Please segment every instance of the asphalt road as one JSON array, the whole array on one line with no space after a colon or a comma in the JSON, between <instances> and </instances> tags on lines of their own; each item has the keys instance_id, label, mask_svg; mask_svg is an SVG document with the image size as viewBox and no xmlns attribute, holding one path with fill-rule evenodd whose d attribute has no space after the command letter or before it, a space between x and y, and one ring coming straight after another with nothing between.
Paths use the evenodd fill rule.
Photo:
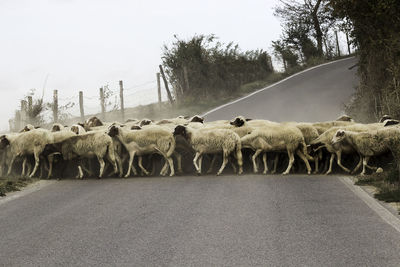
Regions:
<instances>
[{"instance_id":1,"label":"asphalt road","mask_svg":"<svg viewBox=\"0 0 400 267\"><path fill-rule=\"evenodd\" d=\"M50 184L42 189L0 205L0 266L97 266L101 265L114 266L400 266L400 234L357 196L336 176L274 175L255 175L247 174L242 176L228 175L220 176L112 179L64 180ZM249 106L246 110L240 102L208 115L208 119L233 117L230 113L237 104L237 114L280 120L312 120L324 120L336 117L341 108L330 104L330 100L340 103L347 101L355 81L354 72L346 68L354 64L353 58L312 70L295 77L296 82L289 80L275 87L246 99ZM277 104L279 94L289 98L290 106ZM325 107L330 110L324 118L318 111L306 107L320 108ZM272 113L271 107L279 107L281 112ZM304 96L310 89L313 93L308 97ZM315 93L319 87L319 98Z\"/></svg>"}]
</instances>

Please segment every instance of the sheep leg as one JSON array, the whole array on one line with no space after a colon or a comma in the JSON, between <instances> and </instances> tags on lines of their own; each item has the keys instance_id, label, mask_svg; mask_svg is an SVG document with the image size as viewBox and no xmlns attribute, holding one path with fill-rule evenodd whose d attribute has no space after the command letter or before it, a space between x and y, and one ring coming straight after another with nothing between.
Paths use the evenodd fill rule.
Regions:
<instances>
[{"instance_id":1,"label":"sheep leg","mask_svg":"<svg viewBox=\"0 0 400 267\"><path fill-rule=\"evenodd\" d=\"M304 162L306 165L308 175L309 174L311 174L311 168L307 158L306 157L300 150L297 150L296 153Z\"/></svg>"},{"instance_id":2,"label":"sheep leg","mask_svg":"<svg viewBox=\"0 0 400 267\"><path fill-rule=\"evenodd\" d=\"M49 164L49 168L48 172L47 179L50 179L52 175L53 168L54 156L55 155L51 154L47 156L47 157Z\"/></svg>"},{"instance_id":3,"label":"sheep leg","mask_svg":"<svg viewBox=\"0 0 400 267\"><path fill-rule=\"evenodd\" d=\"M122 161L119 155L116 155L115 157L117 165L118 165L119 173L119 177L122 177L123 175L123 168Z\"/></svg>"},{"instance_id":4,"label":"sheep leg","mask_svg":"<svg viewBox=\"0 0 400 267\"><path fill-rule=\"evenodd\" d=\"M277 170L277 166L279 161L279 155L277 152L274 159L274 166L272 171L271 174L275 174Z\"/></svg>"},{"instance_id":5,"label":"sheep leg","mask_svg":"<svg viewBox=\"0 0 400 267\"><path fill-rule=\"evenodd\" d=\"M97 158L100 165L99 177L97 178L101 178L103 174L105 165L104 159L102 157L98 156Z\"/></svg>"},{"instance_id":6,"label":"sheep leg","mask_svg":"<svg viewBox=\"0 0 400 267\"><path fill-rule=\"evenodd\" d=\"M145 174L146 175L148 176L150 173L143 167L142 162L142 156L139 156L138 163L139 167Z\"/></svg>"},{"instance_id":7,"label":"sheep leg","mask_svg":"<svg viewBox=\"0 0 400 267\"><path fill-rule=\"evenodd\" d=\"M341 153L342 155L341 151L339 151L335 154L337 155L337 164L345 171L349 173L351 172L348 168L344 167L341 162Z\"/></svg>"},{"instance_id":8,"label":"sheep leg","mask_svg":"<svg viewBox=\"0 0 400 267\"><path fill-rule=\"evenodd\" d=\"M177 165L178 169L177 172L178 174L182 174L183 173L182 166L182 158L181 154L175 151L174 150L173 154L175 157L177 161Z\"/></svg>"},{"instance_id":9,"label":"sheep leg","mask_svg":"<svg viewBox=\"0 0 400 267\"><path fill-rule=\"evenodd\" d=\"M39 155L41 151L40 152L40 148L36 147L35 146L34 151L35 165L33 170L31 174L30 173L29 178L32 178L35 174L39 166L40 160Z\"/></svg>"},{"instance_id":10,"label":"sheep leg","mask_svg":"<svg viewBox=\"0 0 400 267\"><path fill-rule=\"evenodd\" d=\"M167 174L168 170L168 162L164 157L164 163L162 169L161 168L160 174L161 176L165 176Z\"/></svg>"},{"instance_id":11,"label":"sheep leg","mask_svg":"<svg viewBox=\"0 0 400 267\"><path fill-rule=\"evenodd\" d=\"M229 155L224 149L223 154L223 161L221 166L218 172L217 171L217 176L221 174L225 167L228 161L228 157Z\"/></svg>"},{"instance_id":12,"label":"sheep leg","mask_svg":"<svg viewBox=\"0 0 400 267\"><path fill-rule=\"evenodd\" d=\"M199 170L199 168L197 164L197 161L201 154L200 152L196 152L195 156L193 160L193 163L197 172L197 174L199 174L200 176L201 172Z\"/></svg>"},{"instance_id":13,"label":"sheep leg","mask_svg":"<svg viewBox=\"0 0 400 267\"><path fill-rule=\"evenodd\" d=\"M319 170L319 160L318 156L315 156L314 159L315 169L313 173L313 174L317 174Z\"/></svg>"},{"instance_id":14,"label":"sheep leg","mask_svg":"<svg viewBox=\"0 0 400 267\"><path fill-rule=\"evenodd\" d=\"M358 163L356 167L355 167L351 173L352 174L356 173L362 165L363 159L361 155L359 155L360 158Z\"/></svg>"},{"instance_id":15,"label":"sheep leg","mask_svg":"<svg viewBox=\"0 0 400 267\"><path fill-rule=\"evenodd\" d=\"M175 174L173 160L170 156L168 159L167 157L167 161L168 161L171 172L170 171L170 176L174 176Z\"/></svg>"},{"instance_id":16,"label":"sheep leg","mask_svg":"<svg viewBox=\"0 0 400 267\"><path fill-rule=\"evenodd\" d=\"M263 174L267 174L268 170L267 159L267 154L266 151L263 155L263 159L264 169Z\"/></svg>"},{"instance_id":17,"label":"sheep leg","mask_svg":"<svg viewBox=\"0 0 400 267\"><path fill-rule=\"evenodd\" d=\"M201 173L202 169L201 171L202 167L202 163L203 155L200 155L198 162L199 169L199 173Z\"/></svg>"},{"instance_id":18,"label":"sheep leg","mask_svg":"<svg viewBox=\"0 0 400 267\"><path fill-rule=\"evenodd\" d=\"M84 179L83 178L84 174L83 173L81 165L79 165L78 168L78 174L76 178Z\"/></svg>"},{"instance_id":19,"label":"sheep leg","mask_svg":"<svg viewBox=\"0 0 400 267\"><path fill-rule=\"evenodd\" d=\"M258 156L262 151L261 149L257 149L252 157L253 167L253 172L256 173L258 172L258 168L256 160Z\"/></svg>"},{"instance_id":20,"label":"sheep leg","mask_svg":"<svg viewBox=\"0 0 400 267\"><path fill-rule=\"evenodd\" d=\"M131 173L132 165L135 153L135 151L131 151L130 153L129 151L129 156L128 167L127 174L126 172L125 178L129 177L130 173ZM136 169L133 166L133 171L136 176L137 174Z\"/></svg>"},{"instance_id":21,"label":"sheep leg","mask_svg":"<svg viewBox=\"0 0 400 267\"><path fill-rule=\"evenodd\" d=\"M12 156L12 157L9 164L8 169L7 175L8 177L11 173L13 164L16 158L16 156Z\"/></svg>"},{"instance_id":22,"label":"sheep leg","mask_svg":"<svg viewBox=\"0 0 400 267\"><path fill-rule=\"evenodd\" d=\"M366 167L367 164L369 160L369 157L363 157L363 166L362 171L360 175L363 176L365 175Z\"/></svg>"},{"instance_id":23,"label":"sheep leg","mask_svg":"<svg viewBox=\"0 0 400 267\"><path fill-rule=\"evenodd\" d=\"M236 147L236 151L235 155L237 160L238 168L239 166L238 175L241 175L243 172L243 157L241 149L241 147L237 146Z\"/></svg>"},{"instance_id":24,"label":"sheep leg","mask_svg":"<svg viewBox=\"0 0 400 267\"><path fill-rule=\"evenodd\" d=\"M214 154L209 168L207 171L207 175L208 174L212 173L213 167L217 158L217 154Z\"/></svg>"},{"instance_id":25,"label":"sheep leg","mask_svg":"<svg viewBox=\"0 0 400 267\"><path fill-rule=\"evenodd\" d=\"M27 162L27 157L24 157L23 163L22 164L22 168L21 177L25 177L26 168Z\"/></svg>"},{"instance_id":26,"label":"sheep leg","mask_svg":"<svg viewBox=\"0 0 400 267\"><path fill-rule=\"evenodd\" d=\"M287 150L288 155L289 157L289 161L287 169L281 174L285 175L289 174L294 162L294 155L293 151Z\"/></svg>"},{"instance_id":27,"label":"sheep leg","mask_svg":"<svg viewBox=\"0 0 400 267\"><path fill-rule=\"evenodd\" d=\"M331 153L331 155L329 163L329 168L327 172L324 174L326 175L331 173L332 172L332 168L333 162L335 155L334 153Z\"/></svg>"}]
</instances>

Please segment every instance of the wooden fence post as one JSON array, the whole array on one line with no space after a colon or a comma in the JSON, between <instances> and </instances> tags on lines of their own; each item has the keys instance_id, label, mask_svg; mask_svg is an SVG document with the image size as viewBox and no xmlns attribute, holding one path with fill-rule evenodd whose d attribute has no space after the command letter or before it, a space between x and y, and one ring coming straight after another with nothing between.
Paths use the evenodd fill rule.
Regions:
<instances>
[{"instance_id":1,"label":"wooden fence post","mask_svg":"<svg viewBox=\"0 0 400 267\"><path fill-rule=\"evenodd\" d=\"M27 104L25 100L21 100L21 106L20 117L20 121L21 123L20 128L24 127L27 123L27 114L26 110L27 108Z\"/></svg>"},{"instance_id":2,"label":"wooden fence post","mask_svg":"<svg viewBox=\"0 0 400 267\"><path fill-rule=\"evenodd\" d=\"M160 77L160 73L156 73L157 81L158 102L159 106L161 105L161 90Z\"/></svg>"},{"instance_id":3,"label":"wooden fence post","mask_svg":"<svg viewBox=\"0 0 400 267\"><path fill-rule=\"evenodd\" d=\"M58 90L54 90L53 93L53 117L54 123L57 123L58 121Z\"/></svg>"},{"instance_id":4,"label":"wooden fence post","mask_svg":"<svg viewBox=\"0 0 400 267\"><path fill-rule=\"evenodd\" d=\"M79 91L79 100L80 112L81 122L83 123L85 121L84 112L83 97L83 91Z\"/></svg>"},{"instance_id":5,"label":"wooden fence post","mask_svg":"<svg viewBox=\"0 0 400 267\"><path fill-rule=\"evenodd\" d=\"M120 91L120 98L121 112L122 122L126 121L125 120L124 102L123 85L123 81L121 80L119 81Z\"/></svg>"},{"instance_id":6,"label":"wooden fence post","mask_svg":"<svg viewBox=\"0 0 400 267\"><path fill-rule=\"evenodd\" d=\"M100 90L100 100L101 110L101 114L102 120L105 120L105 106L104 91L103 87L101 87Z\"/></svg>"},{"instance_id":7,"label":"wooden fence post","mask_svg":"<svg viewBox=\"0 0 400 267\"><path fill-rule=\"evenodd\" d=\"M33 103L32 96L28 96L28 100L27 115L27 119L28 123L32 123L32 117L31 119L32 113L32 107Z\"/></svg>"},{"instance_id":8,"label":"wooden fence post","mask_svg":"<svg viewBox=\"0 0 400 267\"><path fill-rule=\"evenodd\" d=\"M168 98L171 104L173 104L173 99L168 86L168 83L163 70L162 65L159 65L160 72L164 82L165 88L167 92Z\"/></svg>"},{"instance_id":9,"label":"wooden fence post","mask_svg":"<svg viewBox=\"0 0 400 267\"><path fill-rule=\"evenodd\" d=\"M336 32L335 30L336 40L337 50L337 54L340 58L340 55L341 57L339 44L338 35L337 30Z\"/></svg>"}]
</instances>

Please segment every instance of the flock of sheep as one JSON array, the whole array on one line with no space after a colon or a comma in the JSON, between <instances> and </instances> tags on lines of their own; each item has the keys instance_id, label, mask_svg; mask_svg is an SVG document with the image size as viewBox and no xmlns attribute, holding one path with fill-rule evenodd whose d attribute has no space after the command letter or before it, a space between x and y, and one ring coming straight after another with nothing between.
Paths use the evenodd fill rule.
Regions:
<instances>
[{"instance_id":1,"label":"flock of sheep","mask_svg":"<svg viewBox=\"0 0 400 267\"><path fill-rule=\"evenodd\" d=\"M348 173L356 173L362 165L361 175L366 174L366 168L382 171L382 169L368 165L369 159L391 152L395 159L400 159L400 127L397 127L398 121L385 116L377 123L366 124L356 123L347 116L342 116L334 121L311 123L285 122L281 123L258 119L250 119L239 116L231 120L204 122L204 118L197 116L189 118L181 116L176 118L154 121L146 119L138 120L128 120L123 123L103 123L95 116L84 122L69 127L56 123L49 130L28 125L18 133L12 133L0 136L0 171L3 176L19 175L32 177L36 175L52 177L55 163L60 177L67 172L81 178L87 175L103 176L110 165L115 175L127 177L138 174L137 166L141 175L154 174L157 169L157 162L162 164L160 175L175 175L175 165L178 173L183 173L182 161L192 160L196 172L201 175L204 156L213 158L209 164L208 173L212 172L216 161L220 161L222 153L222 163L216 175L221 174L229 162L235 173L242 174L244 158L246 163L249 155L250 165L256 174L259 169L259 156L262 156L263 174L269 173L268 158L274 158L271 173L275 173L279 167L286 167L283 174L290 174L295 161L299 171L303 167L309 175L312 171L310 162L314 163L314 173L331 173L335 158L338 166ZM352 170L344 165L341 157L346 154L359 161ZM99 170L93 171L93 165L97 165L92 159L97 159Z\"/></svg>"}]
</instances>

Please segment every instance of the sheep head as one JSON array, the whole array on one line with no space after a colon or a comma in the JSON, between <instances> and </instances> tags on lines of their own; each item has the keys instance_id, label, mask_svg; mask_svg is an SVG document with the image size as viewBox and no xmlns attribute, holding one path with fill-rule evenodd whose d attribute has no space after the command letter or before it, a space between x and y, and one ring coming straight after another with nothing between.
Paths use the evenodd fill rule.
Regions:
<instances>
[{"instance_id":1,"label":"sheep head","mask_svg":"<svg viewBox=\"0 0 400 267\"><path fill-rule=\"evenodd\" d=\"M197 115L193 116L190 120L190 122L198 122L203 123L204 121L204 117L198 116L200 115Z\"/></svg>"},{"instance_id":2,"label":"sheep head","mask_svg":"<svg viewBox=\"0 0 400 267\"><path fill-rule=\"evenodd\" d=\"M245 124L246 120L244 117L240 116L236 117L233 121L230 121L230 124L234 126L239 127L243 126Z\"/></svg>"},{"instance_id":3,"label":"sheep head","mask_svg":"<svg viewBox=\"0 0 400 267\"><path fill-rule=\"evenodd\" d=\"M387 120L393 119L391 116L387 115L383 115L380 120L379 122L382 123Z\"/></svg>"},{"instance_id":4,"label":"sheep head","mask_svg":"<svg viewBox=\"0 0 400 267\"><path fill-rule=\"evenodd\" d=\"M103 126L103 122L102 124L101 120L94 116L95 117L92 117L88 119L86 124L87 124L88 127L90 127Z\"/></svg>"},{"instance_id":5,"label":"sheep head","mask_svg":"<svg viewBox=\"0 0 400 267\"><path fill-rule=\"evenodd\" d=\"M153 121L149 119L142 119L139 124L140 127L151 124Z\"/></svg>"},{"instance_id":6,"label":"sheep head","mask_svg":"<svg viewBox=\"0 0 400 267\"><path fill-rule=\"evenodd\" d=\"M399 124L400 122L399 120L389 119L383 121L384 125L384 127L390 126L393 125Z\"/></svg>"},{"instance_id":7,"label":"sheep head","mask_svg":"<svg viewBox=\"0 0 400 267\"><path fill-rule=\"evenodd\" d=\"M59 125L56 124L52 126L51 132L56 132L61 131L61 129Z\"/></svg>"},{"instance_id":8,"label":"sheep head","mask_svg":"<svg viewBox=\"0 0 400 267\"><path fill-rule=\"evenodd\" d=\"M0 136L0 149L3 149L9 145L10 143L6 136L5 135L1 135L3 136Z\"/></svg>"},{"instance_id":9,"label":"sheep head","mask_svg":"<svg viewBox=\"0 0 400 267\"><path fill-rule=\"evenodd\" d=\"M119 127L118 127L114 125L112 125L108 130L107 134L111 137L114 137L118 135L120 130Z\"/></svg>"},{"instance_id":10,"label":"sheep head","mask_svg":"<svg viewBox=\"0 0 400 267\"><path fill-rule=\"evenodd\" d=\"M181 125L177 125L179 126L176 126L174 130L173 135L176 136L180 135L186 139L188 138L188 134L185 126Z\"/></svg>"},{"instance_id":11,"label":"sheep head","mask_svg":"<svg viewBox=\"0 0 400 267\"><path fill-rule=\"evenodd\" d=\"M131 130L141 130L142 128L141 127L137 125L133 125L131 128Z\"/></svg>"},{"instance_id":12,"label":"sheep head","mask_svg":"<svg viewBox=\"0 0 400 267\"><path fill-rule=\"evenodd\" d=\"M72 126L71 127L71 131L78 135L79 133L79 127L75 125L74 125Z\"/></svg>"},{"instance_id":13,"label":"sheep head","mask_svg":"<svg viewBox=\"0 0 400 267\"><path fill-rule=\"evenodd\" d=\"M353 120L350 116L346 115L343 115L339 117L335 120L338 121L344 121L353 122Z\"/></svg>"},{"instance_id":14,"label":"sheep head","mask_svg":"<svg viewBox=\"0 0 400 267\"><path fill-rule=\"evenodd\" d=\"M335 134L332 139L332 144L335 144L342 141L345 137L346 135L344 130L338 130Z\"/></svg>"}]
</instances>

